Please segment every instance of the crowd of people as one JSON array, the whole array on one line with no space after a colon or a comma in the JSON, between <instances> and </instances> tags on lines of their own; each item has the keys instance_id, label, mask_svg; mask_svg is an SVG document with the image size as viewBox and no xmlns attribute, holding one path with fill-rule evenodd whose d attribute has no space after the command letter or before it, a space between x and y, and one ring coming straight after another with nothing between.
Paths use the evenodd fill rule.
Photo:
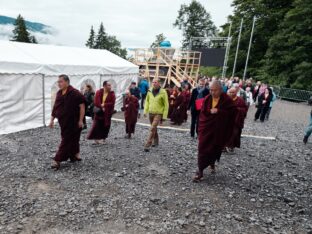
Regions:
<instances>
[{"instance_id":1,"label":"crowd of people","mask_svg":"<svg viewBox=\"0 0 312 234\"><path fill-rule=\"evenodd\" d=\"M197 86L192 89L188 80L184 79L179 86L162 88L159 79L154 79L150 88L147 79L142 78L139 83L132 82L124 94L122 111L124 112L126 137L131 138L135 131L135 127L140 114L140 109L143 109L144 117L148 117L151 126L144 145L144 151L149 152L151 148L159 145L159 136L157 127L169 118L172 125L180 125L187 120L189 112L191 116L190 133L191 137L198 139L198 170L193 179L195 183L203 179L203 170L209 166L213 174L215 170L215 162L220 160L222 152L233 152L235 148L239 148L241 135L248 109L254 104L257 109L255 116L255 121L260 118L261 122L268 120L273 103L276 97L272 89L268 85L259 82L255 83L250 79L245 82L238 78L224 79L201 77L198 82ZM93 144L98 145L104 144L109 134L112 115L114 114L116 97L109 81L103 81L103 87L95 92L89 84L82 93L73 88L67 75L60 75L58 79L59 90L57 94L51 117L50 127L54 127L54 119L57 118L61 129L61 143L54 159L52 168L56 170L60 168L60 163L69 159L73 162L80 161L79 141L81 132L86 124L85 115L92 118L92 126L87 134L87 140L94 140Z\"/></svg>"}]
</instances>

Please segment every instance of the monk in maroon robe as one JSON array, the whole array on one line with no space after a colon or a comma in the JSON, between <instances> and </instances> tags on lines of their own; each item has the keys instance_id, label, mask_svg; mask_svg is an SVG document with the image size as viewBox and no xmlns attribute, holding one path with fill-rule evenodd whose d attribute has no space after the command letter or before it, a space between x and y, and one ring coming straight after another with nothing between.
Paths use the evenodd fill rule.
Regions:
<instances>
[{"instance_id":1,"label":"monk in maroon robe","mask_svg":"<svg viewBox=\"0 0 312 234\"><path fill-rule=\"evenodd\" d=\"M204 101L202 107L199 117L198 134L199 143L198 146L198 171L192 181L197 182L203 178L203 173L204 169L210 166L213 174L215 171L215 162L220 160L223 148L224 148L232 132L233 125L236 108L231 98L226 94L222 92L222 86L221 82L217 81L213 81L210 87L210 95L207 96Z\"/></svg>"},{"instance_id":2,"label":"monk in maroon robe","mask_svg":"<svg viewBox=\"0 0 312 234\"><path fill-rule=\"evenodd\" d=\"M233 152L235 147L240 148L241 140L241 136L242 130L244 127L244 122L247 115L248 109L248 107L245 102L243 98L237 96L237 89L235 88L231 88L228 92L228 94L232 99L235 105L237 110L236 113L235 120L232 133L228 143L227 144L227 151L229 152Z\"/></svg>"},{"instance_id":3,"label":"monk in maroon robe","mask_svg":"<svg viewBox=\"0 0 312 234\"><path fill-rule=\"evenodd\" d=\"M186 122L188 117L187 112L191 97L191 93L189 84L185 84L184 86L184 90L183 90L182 94L185 98L185 100L184 105L185 103L184 112L184 121Z\"/></svg>"},{"instance_id":4,"label":"monk in maroon robe","mask_svg":"<svg viewBox=\"0 0 312 234\"><path fill-rule=\"evenodd\" d=\"M124 104L123 108L126 126L126 132L127 136L125 137L131 138L131 134L134 134L135 130L136 123L138 118L139 102L137 98L128 91L126 93L125 101L124 99Z\"/></svg>"},{"instance_id":5,"label":"monk in maroon robe","mask_svg":"<svg viewBox=\"0 0 312 234\"><path fill-rule=\"evenodd\" d=\"M180 125L183 123L185 115L184 117L184 115L186 107L185 102L185 97L182 92L182 89L180 88L177 89L177 94L176 98L174 102L173 108L171 116L171 120L172 124L176 125Z\"/></svg>"},{"instance_id":6,"label":"monk in maroon robe","mask_svg":"<svg viewBox=\"0 0 312 234\"><path fill-rule=\"evenodd\" d=\"M170 96L168 100L169 100L169 107L168 116L170 119L173 112L174 106L178 91L177 92L177 88L175 85L171 91Z\"/></svg>"},{"instance_id":7,"label":"monk in maroon robe","mask_svg":"<svg viewBox=\"0 0 312 234\"><path fill-rule=\"evenodd\" d=\"M91 140L95 140L95 144L100 144L105 142L105 140L108 136L111 124L111 119L114 112L115 100L116 100L114 91L111 90L111 85L108 81L104 81L103 84L103 88L102 88L96 92L94 100L94 115L95 113L94 119L91 130L90 131L88 135L87 139Z\"/></svg>"},{"instance_id":8,"label":"monk in maroon robe","mask_svg":"<svg viewBox=\"0 0 312 234\"><path fill-rule=\"evenodd\" d=\"M50 122L49 127L52 128L54 127L54 119L57 118L59 125L61 129L61 142L58 150L54 159L54 163L51 167L57 171L60 167L60 163L69 159L73 162L77 161L81 161L80 154L79 156L80 148L79 144L81 131L83 127L83 121L85 113L85 98L79 91L75 89L70 85L70 81L67 75L60 75L58 79L58 85L60 89L57 93L55 102L53 108Z\"/></svg>"}]
</instances>

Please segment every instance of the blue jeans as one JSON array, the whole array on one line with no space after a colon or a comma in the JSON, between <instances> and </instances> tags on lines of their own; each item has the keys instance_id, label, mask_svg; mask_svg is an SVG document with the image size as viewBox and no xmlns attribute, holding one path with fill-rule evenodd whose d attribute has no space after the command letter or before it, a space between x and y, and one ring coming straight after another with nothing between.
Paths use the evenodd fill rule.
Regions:
<instances>
[{"instance_id":1,"label":"blue jeans","mask_svg":"<svg viewBox=\"0 0 312 234\"><path fill-rule=\"evenodd\" d=\"M310 122L308 126L305 131L305 137L309 137L312 133L312 115L310 115Z\"/></svg>"}]
</instances>

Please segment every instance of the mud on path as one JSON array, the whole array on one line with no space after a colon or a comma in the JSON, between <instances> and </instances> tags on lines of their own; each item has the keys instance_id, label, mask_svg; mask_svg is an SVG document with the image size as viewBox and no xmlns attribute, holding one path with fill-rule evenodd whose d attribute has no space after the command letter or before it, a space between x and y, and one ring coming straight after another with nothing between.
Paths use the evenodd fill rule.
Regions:
<instances>
[{"instance_id":1,"label":"mud on path","mask_svg":"<svg viewBox=\"0 0 312 234\"><path fill-rule=\"evenodd\" d=\"M242 148L237 150L234 155L224 154L217 168L217 174L212 175L207 171L203 182L199 184L192 183L191 179L196 169L196 141L191 140L188 133L169 130L160 130L161 145L157 148L153 148L150 153L143 153L143 143L148 131L147 127L137 126L136 136L130 140L124 138L124 124L117 122L113 122L110 136L105 146L92 146L90 142L85 140L86 132L82 133L81 152L83 159L81 163L64 163L61 170L55 172L49 168L51 160L55 153L59 142L59 129L42 128L0 136L0 233L161 233L312 233L312 143L302 146L302 133L308 119L310 108L304 105L278 101L273 108L270 121L263 124L252 120L254 110L250 110L244 133L248 134L277 137L276 142L249 138L242 138ZM188 122L181 127L188 128Z\"/></svg>"}]
</instances>

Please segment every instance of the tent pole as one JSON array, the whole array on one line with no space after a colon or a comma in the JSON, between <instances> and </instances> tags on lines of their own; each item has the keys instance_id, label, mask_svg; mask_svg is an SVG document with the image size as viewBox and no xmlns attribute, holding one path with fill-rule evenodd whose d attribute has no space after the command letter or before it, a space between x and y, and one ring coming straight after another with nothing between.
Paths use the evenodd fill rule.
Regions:
<instances>
[{"instance_id":1,"label":"tent pole","mask_svg":"<svg viewBox=\"0 0 312 234\"><path fill-rule=\"evenodd\" d=\"M46 126L45 117L46 113L45 106L45 78L44 80L45 76L46 75L42 74L42 87L43 103L43 126Z\"/></svg>"},{"instance_id":2,"label":"tent pole","mask_svg":"<svg viewBox=\"0 0 312 234\"><path fill-rule=\"evenodd\" d=\"M249 44L247 55L246 61L245 63L245 67L243 77L244 82L246 78L248 64L250 53L252 43L254 31L255 24L256 18L254 15L253 20L253 21L251 33Z\"/></svg>"},{"instance_id":3,"label":"tent pole","mask_svg":"<svg viewBox=\"0 0 312 234\"><path fill-rule=\"evenodd\" d=\"M239 32L238 38L236 51L235 56L233 68L232 75L232 77L234 77L236 69L237 58L238 56L239 46L241 38L242 29L243 25L243 17L241 20Z\"/></svg>"},{"instance_id":4,"label":"tent pole","mask_svg":"<svg viewBox=\"0 0 312 234\"><path fill-rule=\"evenodd\" d=\"M226 48L224 61L222 73L222 78L225 78L227 69L227 65L230 48L231 42L231 35L232 21L230 24L229 31L227 39L227 44Z\"/></svg>"}]
</instances>

